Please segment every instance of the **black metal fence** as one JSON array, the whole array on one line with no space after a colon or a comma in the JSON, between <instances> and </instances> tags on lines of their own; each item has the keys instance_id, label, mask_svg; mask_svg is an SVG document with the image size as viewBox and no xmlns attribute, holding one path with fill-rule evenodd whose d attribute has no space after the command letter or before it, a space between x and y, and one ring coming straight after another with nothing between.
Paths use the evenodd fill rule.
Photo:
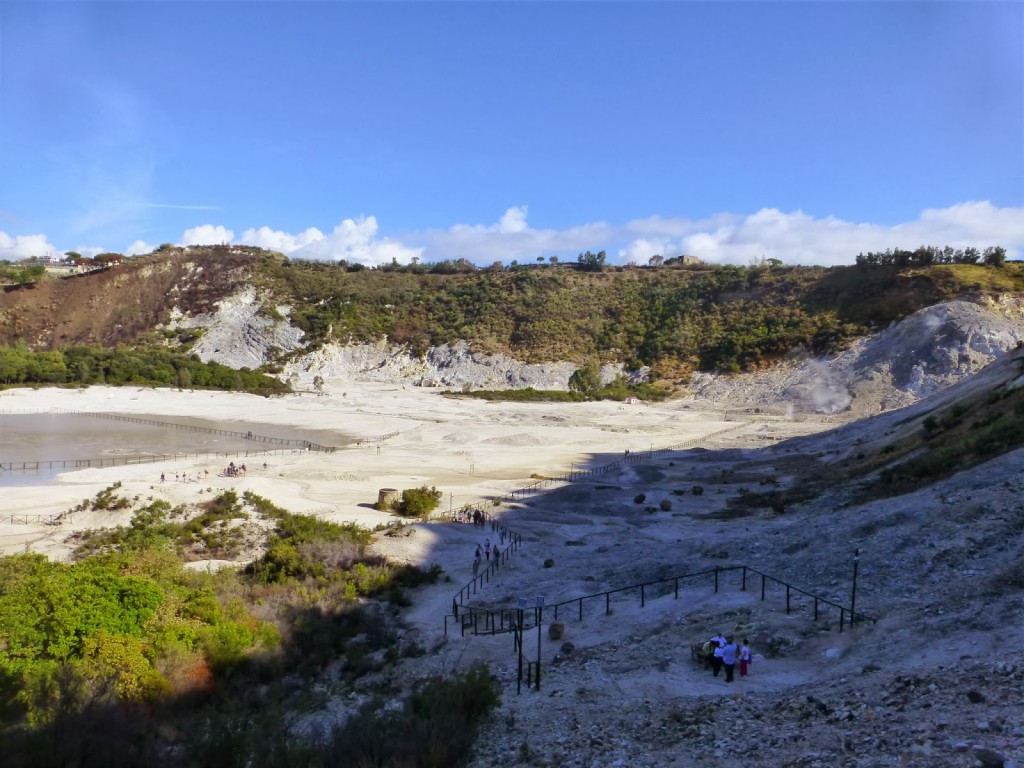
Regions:
<instances>
[{"instance_id":1,"label":"black metal fence","mask_svg":"<svg viewBox=\"0 0 1024 768\"><path fill-rule=\"evenodd\" d=\"M754 585L758 586L762 601L781 593L784 597L787 615L798 609L810 610L816 622L826 610L838 614L839 632L859 621L877 622L876 618L804 589L745 565L736 565L710 569L627 586L546 605L540 604L533 607L533 624L525 618L529 609L526 605L513 609L483 610L453 604L453 613L444 617L444 629L447 636L449 618L458 621L462 635L493 635L509 632L514 634L514 650L519 656L517 688L521 688L525 666L527 685L539 688L541 675L540 634L547 613L550 622L558 622L561 613L563 621L569 612L580 622L585 619L585 605L603 605L604 616L612 615L613 597L630 596L640 601L641 607L645 607L648 599L672 593L674 599L679 599L680 586L689 582L710 583L716 593L721 589L724 575L739 573L739 588L744 591ZM522 647L524 631L536 628L538 633L538 653L536 661L526 660Z\"/></svg>"},{"instance_id":2,"label":"black metal fence","mask_svg":"<svg viewBox=\"0 0 1024 768\"><path fill-rule=\"evenodd\" d=\"M99 468L154 463L166 461L203 460L274 456L283 454L281 450L247 450L245 451L210 452L130 455L95 458L71 459L62 459L20 462L0 462L0 472L32 472L81 469L94 467Z\"/></svg>"}]
</instances>

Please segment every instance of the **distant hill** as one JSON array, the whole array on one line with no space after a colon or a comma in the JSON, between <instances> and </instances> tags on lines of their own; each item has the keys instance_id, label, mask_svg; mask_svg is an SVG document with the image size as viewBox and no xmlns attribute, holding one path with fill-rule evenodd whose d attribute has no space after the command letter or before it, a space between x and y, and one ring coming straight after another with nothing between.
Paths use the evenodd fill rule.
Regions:
<instances>
[{"instance_id":1,"label":"distant hill","mask_svg":"<svg viewBox=\"0 0 1024 768\"><path fill-rule=\"evenodd\" d=\"M420 356L432 347L464 340L476 351L506 354L529 363L550 360L615 362L653 366L656 375L670 378L694 370L729 372L755 370L798 351L818 354L841 351L851 343L921 309L945 300L1024 295L1024 269L1020 266L945 265L917 268L884 267L684 266L653 268L608 268L598 273L551 265L501 269L437 273L428 264L416 269L371 269L291 260L260 249L223 246L166 250L90 274L6 288L0 299L0 344L24 343L34 350L54 350L65 346L195 342L194 335L167 332L213 312L218 303L249 290L257 313L269 323L283 319L300 332L305 352L331 340L343 343L388 340Z\"/></svg>"}]
</instances>

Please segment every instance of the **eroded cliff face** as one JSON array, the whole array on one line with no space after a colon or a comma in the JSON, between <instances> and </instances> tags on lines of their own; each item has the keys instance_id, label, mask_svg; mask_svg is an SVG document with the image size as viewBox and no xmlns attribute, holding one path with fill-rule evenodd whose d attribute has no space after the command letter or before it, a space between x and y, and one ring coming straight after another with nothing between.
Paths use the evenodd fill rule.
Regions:
<instances>
[{"instance_id":1,"label":"eroded cliff face","mask_svg":"<svg viewBox=\"0 0 1024 768\"><path fill-rule=\"evenodd\" d=\"M964 301L945 302L918 312L832 358L795 359L764 371L733 376L694 374L690 393L696 397L726 404L755 404L804 412L869 414L909 404L964 379L1024 341L1024 309L1019 299L1008 298L981 304ZM329 344L296 357L284 367L283 376L302 388L314 382L376 381L458 389L565 389L578 364L564 360L531 365L505 355L477 353L465 342L431 348L423 357L413 356L405 347L381 341L373 344ZM287 323L287 307L277 308L283 319L274 320L260 313L261 301L250 287L220 301L214 312L176 322L206 330L194 349L201 358L237 367L256 367L302 349L302 333ZM622 366L605 365L601 377L607 381L624 372Z\"/></svg>"},{"instance_id":2,"label":"eroded cliff face","mask_svg":"<svg viewBox=\"0 0 1024 768\"><path fill-rule=\"evenodd\" d=\"M905 406L967 378L1024 341L1024 318L1019 300L1006 299L982 305L964 301L945 302L918 312L874 336L863 339L836 357L792 361L765 372L729 377L695 374L694 394L709 399L794 407L798 411L832 413L851 411L858 416Z\"/></svg>"},{"instance_id":3,"label":"eroded cliff face","mask_svg":"<svg viewBox=\"0 0 1024 768\"><path fill-rule=\"evenodd\" d=\"M963 301L946 302L918 312L875 336L863 340L836 357L793 360L762 372L732 376L694 374L690 394L699 398L727 404L755 404L804 412L869 414L909 404L966 378L1024 341L1024 314L1019 301L1006 300L986 306ZM464 343L433 348L422 358L412 358L405 349L383 342L372 345L330 345L300 357L285 370L297 382L311 382L314 377L337 381L385 381L459 389L496 389L530 387L541 389L566 389L577 364L564 361L528 365L506 356L475 353ZM605 365L601 374L606 381L624 372L621 366Z\"/></svg>"},{"instance_id":4,"label":"eroded cliff face","mask_svg":"<svg viewBox=\"0 0 1024 768\"><path fill-rule=\"evenodd\" d=\"M238 293L248 283L254 258L251 254L223 250L215 260L181 250L155 257L133 259L115 267L70 278L9 287L0 294L0 344L23 343L35 350L50 350L73 345L112 346L132 343L155 330L173 325L173 317L193 317L216 313L219 303Z\"/></svg>"}]
</instances>

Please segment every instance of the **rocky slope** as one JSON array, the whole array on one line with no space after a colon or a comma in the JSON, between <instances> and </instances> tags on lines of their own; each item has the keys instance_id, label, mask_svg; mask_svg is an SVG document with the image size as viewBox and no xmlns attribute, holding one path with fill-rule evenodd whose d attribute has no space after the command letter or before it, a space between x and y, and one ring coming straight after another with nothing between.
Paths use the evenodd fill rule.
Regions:
<instances>
[{"instance_id":1,"label":"rocky slope","mask_svg":"<svg viewBox=\"0 0 1024 768\"><path fill-rule=\"evenodd\" d=\"M429 654L392 673L397 681L486 660L503 686L505 700L478 742L472 766L509 765L568 768L740 765L751 768L875 768L880 766L1019 768L1024 764L1024 451L1019 449L918 490L869 501L858 500L865 478L835 485L780 514L733 503L770 478L784 489L816 476L855 450L883 453L895 433L915 431L939 403L953 404L984 389L1021 386L1024 350L1003 357L981 374L908 408L762 449L698 450L638 457L590 482L577 482L513 505L499 519L524 538L524 546L470 601L476 609L512 608L518 597L544 594L547 605L677 575L743 563L845 607L851 602L853 555L860 553L857 608L872 618L841 629L835 609L824 604L817 620L810 599L796 592L788 611L786 590L771 581L763 602L757 577L742 591L737 573L723 574L717 593L707 581L684 582L677 600L671 585L649 586L644 607L637 592L613 595L608 616L602 596L578 618L575 603L559 615L565 634L553 639L549 612L537 636L531 627L524 639L527 661L540 657L544 672L540 689L516 691L517 663L510 636L442 635L436 614L462 582L433 587L439 603L409 618ZM748 638L756 656L750 677L729 684L691 661L689 646L718 631ZM638 492L650 503L669 498L671 510L635 503ZM461 563L439 555L449 572L462 573ZM699 497L689 491L697 483L705 490Z\"/></svg>"},{"instance_id":2,"label":"rocky slope","mask_svg":"<svg viewBox=\"0 0 1024 768\"><path fill-rule=\"evenodd\" d=\"M985 305L961 301L947 302L922 310L833 358L794 360L758 373L729 376L697 373L693 377L690 395L719 403L823 413L851 412L860 416L907 405L965 378L1024 341L1024 303L1010 298ZM566 389L577 364L561 361L530 365L504 355L475 353L466 342L432 348L422 357L411 356L406 348L382 342L375 344L346 345L332 344L300 356L285 367L285 375L299 385L308 387L316 377L342 384L345 380L402 382L453 389L504 389L509 388ZM249 289L220 301L216 311L190 320L189 325L207 330L195 349L201 358L239 367L256 367L282 353L300 349L302 335L284 320L274 321L260 315L255 294ZM608 366L601 371L607 381L624 372L621 366Z\"/></svg>"}]
</instances>

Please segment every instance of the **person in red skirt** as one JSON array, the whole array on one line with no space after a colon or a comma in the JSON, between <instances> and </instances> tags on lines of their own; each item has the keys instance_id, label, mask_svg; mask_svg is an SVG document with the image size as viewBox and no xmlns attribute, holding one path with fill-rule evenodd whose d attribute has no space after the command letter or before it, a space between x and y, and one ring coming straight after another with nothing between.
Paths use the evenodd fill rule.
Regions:
<instances>
[{"instance_id":1,"label":"person in red skirt","mask_svg":"<svg viewBox=\"0 0 1024 768\"><path fill-rule=\"evenodd\" d=\"M739 658L739 671L740 677L745 677L748 673L748 668L751 662L751 657L748 639L744 638L740 649Z\"/></svg>"}]
</instances>

